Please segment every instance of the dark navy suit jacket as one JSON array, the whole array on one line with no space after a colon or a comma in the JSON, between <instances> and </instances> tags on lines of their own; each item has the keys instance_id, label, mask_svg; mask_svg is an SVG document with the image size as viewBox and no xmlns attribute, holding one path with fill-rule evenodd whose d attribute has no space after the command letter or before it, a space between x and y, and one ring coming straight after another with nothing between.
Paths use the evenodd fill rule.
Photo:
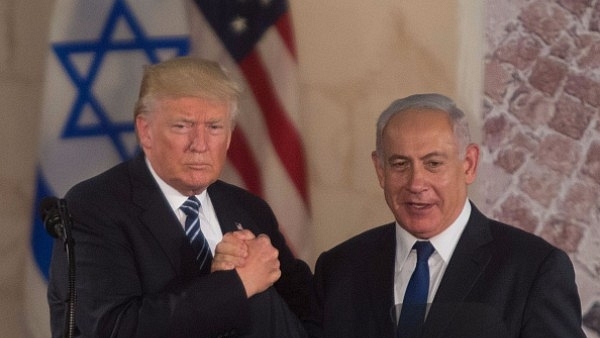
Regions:
<instances>
[{"instance_id":1,"label":"dark navy suit jacket","mask_svg":"<svg viewBox=\"0 0 600 338\"><path fill-rule=\"evenodd\" d=\"M214 206L223 233L236 230L235 223L239 223L256 234L266 233L279 251L282 276L275 286L278 292L271 290L264 295L247 300L241 280L234 270L200 276L190 247L181 226L145 164L144 156L141 154L132 160L118 165L98 176L76 185L65 195L74 223L72 232L75 241L77 302L76 309L76 324L83 337L212 337L243 334L270 328L260 328L252 318L268 318L269 314L257 317L256 309L270 308L268 304L281 295L287 304L277 304L286 311L288 305L300 318L307 314L311 275L310 268L302 261L295 259L278 229L278 224L270 208L264 201L242 189L220 181L209 186L208 193ZM48 291L53 337L63 337L65 304L67 297L67 262L61 241L57 240L53 253Z\"/></svg>"},{"instance_id":2,"label":"dark navy suit jacket","mask_svg":"<svg viewBox=\"0 0 600 338\"><path fill-rule=\"evenodd\" d=\"M429 311L424 327L423 337L432 338L533 338L569 338L585 337L581 327L581 309L572 264L567 255L538 237L513 227L488 219L473 206L471 216L454 252ZM331 338L376 338L395 337L396 324L392 309L394 305L395 222L365 232L322 254L316 263L315 278L316 299L310 326L311 336Z\"/></svg>"}]
</instances>

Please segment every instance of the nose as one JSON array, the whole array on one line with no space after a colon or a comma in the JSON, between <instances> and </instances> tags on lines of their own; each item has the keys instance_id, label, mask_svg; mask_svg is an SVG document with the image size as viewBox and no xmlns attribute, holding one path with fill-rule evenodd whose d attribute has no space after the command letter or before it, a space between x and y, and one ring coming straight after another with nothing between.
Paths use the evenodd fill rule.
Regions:
<instances>
[{"instance_id":1,"label":"nose","mask_svg":"<svg viewBox=\"0 0 600 338\"><path fill-rule=\"evenodd\" d=\"M418 194L427 190L426 170L418 165L415 165L410 172L407 183L407 189L412 193Z\"/></svg>"},{"instance_id":2,"label":"nose","mask_svg":"<svg viewBox=\"0 0 600 338\"><path fill-rule=\"evenodd\" d=\"M207 134L204 129L204 126L200 125L193 129L193 130L189 135L189 150L197 152L203 152L207 150L208 146L207 140L206 138Z\"/></svg>"}]
</instances>

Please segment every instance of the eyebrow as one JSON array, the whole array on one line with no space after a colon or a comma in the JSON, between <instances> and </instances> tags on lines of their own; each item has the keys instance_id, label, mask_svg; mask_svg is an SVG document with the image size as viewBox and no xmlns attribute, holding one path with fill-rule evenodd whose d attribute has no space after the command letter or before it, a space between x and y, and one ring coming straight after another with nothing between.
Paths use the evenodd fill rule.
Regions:
<instances>
[{"instance_id":1,"label":"eyebrow","mask_svg":"<svg viewBox=\"0 0 600 338\"><path fill-rule=\"evenodd\" d=\"M221 122L225 121L227 119L221 118L209 118L204 121L204 123L208 123L209 124Z\"/></svg>"},{"instance_id":2,"label":"eyebrow","mask_svg":"<svg viewBox=\"0 0 600 338\"><path fill-rule=\"evenodd\" d=\"M433 157L437 157L448 158L448 155L445 153L437 151L436 151L429 153L419 159L424 160L429 159Z\"/></svg>"},{"instance_id":3,"label":"eyebrow","mask_svg":"<svg viewBox=\"0 0 600 338\"><path fill-rule=\"evenodd\" d=\"M417 159L422 161L425 160L430 159L434 157L437 157L448 158L448 155L445 153L437 151L435 151L427 154ZM407 156L403 155L392 155L386 160L391 161L399 159L406 160L411 160L411 158Z\"/></svg>"}]
</instances>

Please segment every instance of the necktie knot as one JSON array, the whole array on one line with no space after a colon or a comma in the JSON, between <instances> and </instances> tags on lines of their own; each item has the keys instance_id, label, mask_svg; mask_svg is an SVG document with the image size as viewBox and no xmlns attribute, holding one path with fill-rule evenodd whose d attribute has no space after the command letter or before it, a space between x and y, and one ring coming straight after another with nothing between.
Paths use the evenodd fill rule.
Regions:
<instances>
[{"instance_id":1,"label":"necktie knot","mask_svg":"<svg viewBox=\"0 0 600 338\"><path fill-rule=\"evenodd\" d=\"M195 196L191 196L181 205L180 209L185 213L188 218L190 217L195 218L193 217L198 217L199 214L200 202Z\"/></svg>"},{"instance_id":2,"label":"necktie knot","mask_svg":"<svg viewBox=\"0 0 600 338\"><path fill-rule=\"evenodd\" d=\"M413 248L416 249L417 253L417 262L420 263L427 261L434 251L434 247L432 245L429 241L418 241L414 244Z\"/></svg>"}]
</instances>

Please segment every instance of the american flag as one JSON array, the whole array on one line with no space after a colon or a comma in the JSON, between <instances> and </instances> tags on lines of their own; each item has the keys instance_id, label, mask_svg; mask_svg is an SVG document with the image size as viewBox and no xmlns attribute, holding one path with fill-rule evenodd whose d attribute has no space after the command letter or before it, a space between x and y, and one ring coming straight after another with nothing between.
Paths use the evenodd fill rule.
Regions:
<instances>
[{"instance_id":1,"label":"american flag","mask_svg":"<svg viewBox=\"0 0 600 338\"><path fill-rule=\"evenodd\" d=\"M267 200L273 209L280 223L282 230L293 250L301 257L306 258L309 252L306 236L309 219L309 204L305 154L298 128L300 122L298 107L297 58L288 4L283 0L195 0L190 13L192 49L192 54L217 61L224 65L245 88L244 96L241 101L239 121L234 133L229 154L229 167L226 171L225 178L244 187Z\"/></svg>"}]
</instances>

